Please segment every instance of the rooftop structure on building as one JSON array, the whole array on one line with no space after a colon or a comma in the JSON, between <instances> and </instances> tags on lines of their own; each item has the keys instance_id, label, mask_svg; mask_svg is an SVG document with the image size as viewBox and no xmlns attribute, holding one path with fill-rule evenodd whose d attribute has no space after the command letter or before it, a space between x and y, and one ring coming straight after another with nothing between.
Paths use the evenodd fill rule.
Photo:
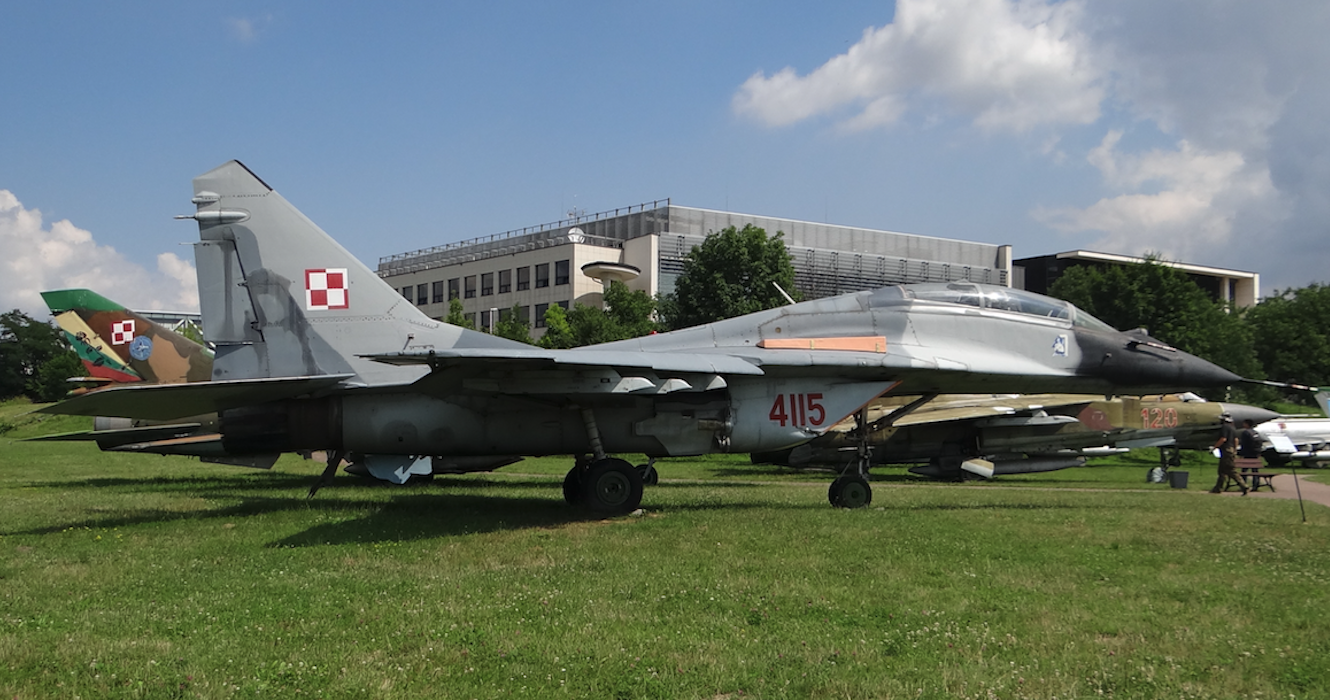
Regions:
<instances>
[{"instance_id":1,"label":"rooftop structure on building","mask_svg":"<svg viewBox=\"0 0 1330 700\"><path fill-rule=\"evenodd\" d=\"M136 311L139 315L160 325L176 331L187 326L202 328L201 314L197 312L189 312L158 310Z\"/></svg>"},{"instance_id":2,"label":"rooftop structure on building","mask_svg":"<svg viewBox=\"0 0 1330 700\"><path fill-rule=\"evenodd\" d=\"M488 328L515 306L537 329L542 326L544 310L551 305L598 304L605 284L615 279L651 295L671 293L689 252L708 235L730 227L759 226L771 234L780 232L793 260L796 287L808 299L896 284L961 280L1011 286L1011 246L953 240L896 232L679 206L666 199L384 257L379 260L378 273L434 318L447 315L449 298L461 298L464 312L482 328Z\"/></svg>"},{"instance_id":3,"label":"rooftop structure on building","mask_svg":"<svg viewBox=\"0 0 1330 700\"><path fill-rule=\"evenodd\" d=\"M1047 255L1018 259L1013 262L1013 286L1045 295L1052 284L1069 268L1086 265L1122 265L1143 263L1146 258L1082 250L1077 250ZM1157 263L1182 270L1199 286L1217 300L1231 303L1240 308L1254 306L1260 298L1259 273L1205 266L1157 259Z\"/></svg>"}]
</instances>

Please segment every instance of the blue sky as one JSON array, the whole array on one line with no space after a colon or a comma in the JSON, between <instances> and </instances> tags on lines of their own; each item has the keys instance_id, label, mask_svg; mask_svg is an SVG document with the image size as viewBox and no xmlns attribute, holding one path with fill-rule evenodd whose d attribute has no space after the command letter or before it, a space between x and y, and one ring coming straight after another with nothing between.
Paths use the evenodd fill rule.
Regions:
<instances>
[{"instance_id":1,"label":"blue sky","mask_svg":"<svg viewBox=\"0 0 1330 700\"><path fill-rule=\"evenodd\" d=\"M252 2L6 3L0 14L0 306L41 314L40 289L85 285L133 306L180 309L193 305L192 225L170 217L190 211L190 179L231 158L240 159L363 260L558 219L573 208L594 212L670 196L680 204L1014 245L1017 257L1083 248L1130 254L1156 251L1174 259L1261 272L1264 291L1325 280L1330 234L1330 71L1330 6L1323 2L1265 3L1210 1L1092 3L994 0L903 0L893 2L442 3Z\"/></svg>"}]
</instances>

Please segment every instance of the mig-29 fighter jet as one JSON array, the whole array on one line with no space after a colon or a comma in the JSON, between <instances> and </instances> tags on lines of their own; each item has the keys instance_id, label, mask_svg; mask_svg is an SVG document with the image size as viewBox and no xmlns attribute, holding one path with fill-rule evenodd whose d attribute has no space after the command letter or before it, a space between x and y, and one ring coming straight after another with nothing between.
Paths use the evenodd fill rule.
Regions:
<instances>
[{"instance_id":1,"label":"mig-29 fighter jet","mask_svg":"<svg viewBox=\"0 0 1330 700\"><path fill-rule=\"evenodd\" d=\"M200 239L195 248L205 338L217 348L211 383L112 387L45 408L49 412L165 419L218 411L220 440L229 454L266 454L309 449L330 451L329 474L345 453L356 453L418 464L437 456L590 455L571 468L564 482L565 497L604 514L636 510L644 488L640 472L612 452L668 456L776 451L810 440L888 391L913 394L983 392L1159 393L1234 384L1240 377L1138 332L1120 333L1066 302L1006 288L965 283L896 286L804 302L714 323L632 340L568 350L542 349L431 320L238 161L231 161L195 179L193 200ZM869 493L865 465L839 479L840 492Z\"/></svg>"}]
</instances>

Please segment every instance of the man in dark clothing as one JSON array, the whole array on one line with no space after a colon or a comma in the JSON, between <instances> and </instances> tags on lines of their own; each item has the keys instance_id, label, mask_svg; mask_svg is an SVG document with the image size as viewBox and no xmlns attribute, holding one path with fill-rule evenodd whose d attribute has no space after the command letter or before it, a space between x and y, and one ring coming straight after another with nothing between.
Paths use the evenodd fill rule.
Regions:
<instances>
[{"instance_id":1,"label":"man in dark clothing","mask_svg":"<svg viewBox=\"0 0 1330 700\"><path fill-rule=\"evenodd\" d=\"M1238 441L1237 456L1240 458L1260 458L1262 450L1262 441L1259 434L1254 427L1254 421L1251 419L1245 419L1243 428L1238 435Z\"/></svg>"},{"instance_id":2,"label":"man in dark clothing","mask_svg":"<svg viewBox=\"0 0 1330 700\"><path fill-rule=\"evenodd\" d=\"M1249 490L1245 481L1237 471L1236 464L1238 437L1231 415L1224 413L1221 417L1221 435L1213 446L1220 451L1217 483L1210 493L1222 493L1227 485L1227 480L1231 479L1241 487L1243 496L1247 495Z\"/></svg>"}]
</instances>

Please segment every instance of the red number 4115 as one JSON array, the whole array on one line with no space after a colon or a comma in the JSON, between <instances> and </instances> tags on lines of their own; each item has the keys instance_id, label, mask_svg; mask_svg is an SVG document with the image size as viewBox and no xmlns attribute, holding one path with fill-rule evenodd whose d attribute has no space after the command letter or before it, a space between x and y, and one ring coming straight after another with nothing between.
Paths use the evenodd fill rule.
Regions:
<instances>
[{"instance_id":1,"label":"red number 4115","mask_svg":"<svg viewBox=\"0 0 1330 700\"><path fill-rule=\"evenodd\" d=\"M783 427L788 423L795 426L802 425L821 426L827 418L825 409L821 403L823 393L793 393L777 395L769 413L769 419Z\"/></svg>"}]
</instances>

